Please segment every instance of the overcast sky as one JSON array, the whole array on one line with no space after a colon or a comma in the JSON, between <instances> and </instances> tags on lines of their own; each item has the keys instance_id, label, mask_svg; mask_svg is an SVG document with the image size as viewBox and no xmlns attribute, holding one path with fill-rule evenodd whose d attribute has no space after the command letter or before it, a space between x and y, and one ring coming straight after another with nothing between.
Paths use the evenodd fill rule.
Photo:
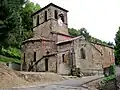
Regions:
<instances>
[{"instance_id":1,"label":"overcast sky","mask_svg":"<svg viewBox=\"0 0 120 90\"><path fill-rule=\"evenodd\" d=\"M114 42L115 35L118 30L118 28L120 25L120 0L31 0L32 2L40 4L41 7L43 7L52 2L53 3L68 10L69 10L68 15L68 27L71 28L79 29L83 27L85 27L90 34L95 37L102 40Z\"/></svg>"}]
</instances>

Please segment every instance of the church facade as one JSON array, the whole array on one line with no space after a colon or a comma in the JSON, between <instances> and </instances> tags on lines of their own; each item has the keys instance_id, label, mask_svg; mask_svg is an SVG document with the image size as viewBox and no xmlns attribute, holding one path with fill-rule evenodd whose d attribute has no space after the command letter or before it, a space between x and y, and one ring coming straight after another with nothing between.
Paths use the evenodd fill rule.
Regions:
<instances>
[{"instance_id":1,"label":"church facade","mask_svg":"<svg viewBox=\"0 0 120 90\"><path fill-rule=\"evenodd\" d=\"M68 30L67 13L68 11L52 3L51 3L46 6L38 11L32 14L33 20L33 34L34 32L33 38L28 39L23 42L21 48L22 48L21 52L22 51L21 59L22 61L21 66L21 70L26 71L33 71L37 72L42 71L57 72L55 73L61 74L68 75L72 73L72 71L73 67L78 68L79 68L81 73L94 73L96 74L103 73L104 68L106 68L110 67L110 65L114 64L114 50L112 47L103 45L97 43L93 43L88 41L82 36L74 37L69 35Z\"/></svg>"}]
</instances>

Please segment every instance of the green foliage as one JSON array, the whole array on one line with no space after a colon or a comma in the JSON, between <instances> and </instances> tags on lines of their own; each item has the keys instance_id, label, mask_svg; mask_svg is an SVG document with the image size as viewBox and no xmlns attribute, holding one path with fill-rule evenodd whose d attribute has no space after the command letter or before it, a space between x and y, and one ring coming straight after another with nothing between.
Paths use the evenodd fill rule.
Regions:
<instances>
[{"instance_id":1,"label":"green foliage","mask_svg":"<svg viewBox=\"0 0 120 90\"><path fill-rule=\"evenodd\" d=\"M20 59L20 53L21 53L19 49L10 47L6 49L4 48L2 48L1 56L2 55L9 57Z\"/></svg>"},{"instance_id":2,"label":"green foliage","mask_svg":"<svg viewBox=\"0 0 120 90\"><path fill-rule=\"evenodd\" d=\"M104 45L113 46L115 45L111 42L106 42L91 36L89 33L90 32L86 32L88 31L84 28L78 29L78 30L73 28L69 28L68 31L71 36L78 36L82 35L89 41L95 43L99 43Z\"/></svg>"},{"instance_id":3,"label":"green foliage","mask_svg":"<svg viewBox=\"0 0 120 90\"><path fill-rule=\"evenodd\" d=\"M0 55L0 62L4 62L9 63L10 62L19 63L20 65L21 61L20 60L16 58L12 58L3 56Z\"/></svg>"},{"instance_id":4,"label":"green foliage","mask_svg":"<svg viewBox=\"0 0 120 90\"><path fill-rule=\"evenodd\" d=\"M14 62L18 62L18 61L20 58L20 51L19 49L22 42L23 41L26 39L31 38L33 33L32 32L32 19L31 14L36 11L40 9L40 5L38 4L34 4L34 3L27 0L0 0L0 55L3 55L3 57L0 57L0 61L9 62L9 61Z\"/></svg>"},{"instance_id":5,"label":"green foliage","mask_svg":"<svg viewBox=\"0 0 120 90\"><path fill-rule=\"evenodd\" d=\"M28 1L22 9L21 12L22 22L22 26L23 24L24 29L28 30L27 31L32 29L33 24L31 23L33 23L32 20L31 16L32 14L33 13L38 10L40 9L40 5L39 4L35 4L32 2Z\"/></svg>"},{"instance_id":6,"label":"green foliage","mask_svg":"<svg viewBox=\"0 0 120 90\"><path fill-rule=\"evenodd\" d=\"M116 32L115 43L116 43L115 48L115 61L117 65L120 65L120 26L119 29L117 33Z\"/></svg>"},{"instance_id":7,"label":"green foliage","mask_svg":"<svg viewBox=\"0 0 120 90\"><path fill-rule=\"evenodd\" d=\"M110 73L109 71L110 75L110 76L102 78L104 79L102 80L106 82L107 81L109 81L115 79L116 75L115 69L115 65L114 64L110 66Z\"/></svg>"},{"instance_id":8,"label":"green foliage","mask_svg":"<svg viewBox=\"0 0 120 90\"><path fill-rule=\"evenodd\" d=\"M40 7L38 4L34 4L34 3L27 0L4 0L0 1L0 9L1 7L0 12L0 45L1 47L4 46L5 48L10 46L20 48L21 43L26 39L30 38L32 35L32 21L31 14L37 10L41 8ZM1 51L1 48L0 49Z\"/></svg>"},{"instance_id":9,"label":"green foliage","mask_svg":"<svg viewBox=\"0 0 120 90\"><path fill-rule=\"evenodd\" d=\"M21 20L20 14L19 12L22 6L25 2L25 0L0 0L0 9L1 7L0 12L0 20L2 23L0 25L0 46L4 45L6 47L10 44L11 46L11 40L13 44L14 43L13 39L14 41L15 40L15 42L15 46L16 44L16 42L19 40L16 40L15 39L14 36L18 36L16 35L13 35L14 32L15 34L18 30L18 32L22 29ZM20 34L18 33L19 36Z\"/></svg>"},{"instance_id":10,"label":"green foliage","mask_svg":"<svg viewBox=\"0 0 120 90\"><path fill-rule=\"evenodd\" d=\"M115 75L111 75L107 77L102 78L104 79L102 80L106 82L107 81L109 81L115 79Z\"/></svg>"},{"instance_id":11,"label":"green foliage","mask_svg":"<svg viewBox=\"0 0 120 90\"><path fill-rule=\"evenodd\" d=\"M99 90L115 90L116 86L115 82L116 83L115 67L114 63L113 65L110 66L110 76L106 77L104 77L100 84L101 84L99 88Z\"/></svg>"},{"instance_id":12,"label":"green foliage","mask_svg":"<svg viewBox=\"0 0 120 90\"><path fill-rule=\"evenodd\" d=\"M89 34L85 28L81 28L79 31L81 36L82 34L87 40L91 41L91 35L89 35Z\"/></svg>"},{"instance_id":13,"label":"green foliage","mask_svg":"<svg viewBox=\"0 0 120 90\"><path fill-rule=\"evenodd\" d=\"M79 30L77 30L73 28L68 28L68 33L72 36L79 36L80 34Z\"/></svg>"}]
</instances>

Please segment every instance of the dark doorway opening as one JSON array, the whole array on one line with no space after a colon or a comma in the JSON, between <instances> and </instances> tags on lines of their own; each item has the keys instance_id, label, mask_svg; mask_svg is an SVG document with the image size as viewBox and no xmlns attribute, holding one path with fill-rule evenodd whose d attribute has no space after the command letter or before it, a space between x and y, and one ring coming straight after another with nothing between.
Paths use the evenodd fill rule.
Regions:
<instances>
[{"instance_id":1,"label":"dark doorway opening","mask_svg":"<svg viewBox=\"0 0 120 90\"><path fill-rule=\"evenodd\" d=\"M48 59L46 57L45 62L45 71L48 71Z\"/></svg>"}]
</instances>

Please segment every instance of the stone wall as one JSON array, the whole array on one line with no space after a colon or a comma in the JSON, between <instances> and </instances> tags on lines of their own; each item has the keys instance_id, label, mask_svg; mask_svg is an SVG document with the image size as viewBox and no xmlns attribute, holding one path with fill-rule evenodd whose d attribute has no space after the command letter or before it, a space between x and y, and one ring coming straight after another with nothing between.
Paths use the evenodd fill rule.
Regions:
<instances>
[{"instance_id":1,"label":"stone wall","mask_svg":"<svg viewBox=\"0 0 120 90\"><path fill-rule=\"evenodd\" d=\"M102 52L103 56L101 57L103 57L102 62L103 68L110 67L111 64L114 64L115 60L114 57L114 49L103 45L98 44L94 44L94 45L98 50Z\"/></svg>"},{"instance_id":2,"label":"stone wall","mask_svg":"<svg viewBox=\"0 0 120 90\"><path fill-rule=\"evenodd\" d=\"M57 51L58 49L57 58L57 70L59 74L62 74L67 75L71 73L70 60L70 47L71 49L70 43L65 43L67 44L58 45ZM64 61L63 59L64 57Z\"/></svg>"},{"instance_id":3,"label":"stone wall","mask_svg":"<svg viewBox=\"0 0 120 90\"><path fill-rule=\"evenodd\" d=\"M24 70L28 71L30 67L30 66L35 65L33 64L42 58L42 57L47 55L48 54L52 54L56 52L56 50L54 48L55 42L51 41L41 40L37 40L39 41L30 41L26 43L22 46L22 63L21 67L23 68L25 67L26 69ZM52 57L48 57L48 64L49 62L48 67L49 68L48 71L52 71L56 72L56 64L55 66L56 60L56 56ZM45 71L45 58L43 58L34 69L33 71ZM36 56L34 56L34 52L36 52ZM34 57L36 57L36 59L34 62Z\"/></svg>"},{"instance_id":4,"label":"stone wall","mask_svg":"<svg viewBox=\"0 0 120 90\"><path fill-rule=\"evenodd\" d=\"M83 73L85 75L96 75L94 74L100 75L102 74L103 76L102 62L102 58L101 54L92 44L88 42L84 39L79 38L71 41L65 42L64 42L58 45L58 49L57 47L58 52L57 56L58 66L59 70L57 71L61 71L58 73L63 73L63 72L67 66L67 68L70 68L66 70L72 70L73 66L75 68L79 68L81 73ZM68 55L67 57L69 58L65 58L65 60L67 64L63 63L62 61L63 57L62 56L63 54ZM81 55L81 49L84 49L85 53L85 58L83 59ZM65 71L66 73L68 72L66 71Z\"/></svg>"},{"instance_id":5,"label":"stone wall","mask_svg":"<svg viewBox=\"0 0 120 90\"><path fill-rule=\"evenodd\" d=\"M74 45L75 57L74 61L75 60L74 62L76 62L76 68L80 68L80 71L85 74L90 73L98 74L104 72L102 70L101 59L102 61L101 54L101 53L95 49L95 47L91 45L92 44L88 42L84 39L78 39L74 40ZM85 58L83 59L81 55L81 51L79 50L84 49L85 53Z\"/></svg>"},{"instance_id":6,"label":"stone wall","mask_svg":"<svg viewBox=\"0 0 120 90\"><path fill-rule=\"evenodd\" d=\"M47 8L38 13L33 16L33 27L36 27L37 25L37 17L39 14L39 24L41 24L45 22L45 11L47 11L47 19L48 19L52 18L52 14L53 15L51 10L51 6Z\"/></svg>"},{"instance_id":7,"label":"stone wall","mask_svg":"<svg viewBox=\"0 0 120 90\"><path fill-rule=\"evenodd\" d=\"M45 72L43 71L56 72L57 72L57 69L56 62L57 64L56 60L56 56L52 56L47 58L48 60L48 70L46 70L46 66L45 61L46 58L42 59L38 64L36 68L37 70L36 69L37 72L41 71Z\"/></svg>"},{"instance_id":8,"label":"stone wall","mask_svg":"<svg viewBox=\"0 0 120 90\"><path fill-rule=\"evenodd\" d=\"M49 38L50 40L49 36L50 38L50 32L52 31L51 28L51 21L50 20L46 22L45 22L42 24L34 28L33 29L34 37L37 38L44 37L45 38Z\"/></svg>"}]
</instances>

